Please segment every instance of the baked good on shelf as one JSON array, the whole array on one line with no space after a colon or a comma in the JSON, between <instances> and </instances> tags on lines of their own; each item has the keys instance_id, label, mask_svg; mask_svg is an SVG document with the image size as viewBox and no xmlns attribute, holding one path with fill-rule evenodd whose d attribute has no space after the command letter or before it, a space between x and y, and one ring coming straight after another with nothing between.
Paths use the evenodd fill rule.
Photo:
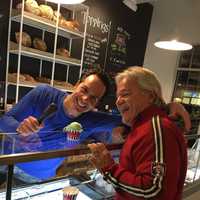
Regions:
<instances>
[{"instance_id":1,"label":"baked good on shelf","mask_svg":"<svg viewBox=\"0 0 200 200\"><path fill-rule=\"evenodd\" d=\"M26 0L25 5L25 11L32 13L36 15L40 16L41 12L38 5L37 1L33 0Z\"/></svg>"},{"instance_id":2,"label":"baked good on shelf","mask_svg":"<svg viewBox=\"0 0 200 200\"><path fill-rule=\"evenodd\" d=\"M36 83L35 79L30 75L28 74L23 74L24 78L25 76L25 81L32 83Z\"/></svg>"},{"instance_id":3,"label":"baked good on shelf","mask_svg":"<svg viewBox=\"0 0 200 200\"><path fill-rule=\"evenodd\" d=\"M41 40L43 39L38 38L34 38L33 41L33 47L36 49L43 51L47 51L47 46L45 42L46 41Z\"/></svg>"},{"instance_id":4,"label":"baked good on shelf","mask_svg":"<svg viewBox=\"0 0 200 200\"><path fill-rule=\"evenodd\" d=\"M29 82L31 84L36 83L35 79L30 75L28 74L19 74L19 80L21 83L25 82ZM8 73L8 81L12 82L16 82L17 80L17 73Z\"/></svg>"},{"instance_id":5,"label":"baked good on shelf","mask_svg":"<svg viewBox=\"0 0 200 200\"><path fill-rule=\"evenodd\" d=\"M17 73L8 73L8 81L12 82L16 82L17 80ZM25 81L25 77L21 74L19 74L19 81Z\"/></svg>"},{"instance_id":6,"label":"baked good on shelf","mask_svg":"<svg viewBox=\"0 0 200 200\"><path fill-rule=\"evenodd\" d=\"M65 28L76 30L79 30L80 25L79 25L78 21L74 20L70 20L62 19L60 21L60 25Z\"/></svg>"},{"instance_id":7,"label":"baked good on shelf","mask_svg":"<svg viewBox=\"0 0 200 200\"><path fill-rule=\"evenodd\" d=\"M25 32L22 32L22 45L28 47L30 47L32 43L32 42L31 38L29 34ZM15 32L16 42L19 43L20 37L20 32Z\"/></svg>"},{"instance_id":8,"label":"baked good on shelf","mask_svg":"<svg viewBox=\"0 0 200 200\"><path fill-rule=\"evenodd\" d=\"M47 83L50 84L51 80L51 79L44 77L36 77L36 79L35 77L36 81L43 83Z\"/></svg>"},{"instance_id":9,"label":"baked good on shelf","mask_svg":"<svg viewBox=\"0 0 200 200\"><path fill-rule=\"evenodd\" d=\"M77 30L79 30L80 25L78 21L76 20L71 21L73 22L73 28Z\"/></svg>"},{"instance_id":10,"label":"baked good on shelf","mask_svg":"<svg viewBox=\"0 0 200 200\"><path fill-rule=\"evenodd\" d=\"M64 48L60 48L56 49L56 54L64 57L70 57L70 54L68 50Z\"/></svg>"},{"instance_id":11,"label":"baked good on shelf","mask_svg":"<svg viewBox=\"0 0 200 200\"><path fill-rule=\"evenodd\" d=\"M39 6L39 7L41 14L40 13L41 17L42 17L46 18L50 20L52 20L54 15L54 11L53 10L50 6L42 4Z\"/></svg>"},{"instance_id":12,"label":"baked good on shelf","mask_svg":"<svg viewBox=\"0 0 200 200\"><path fill-rule=\"evenodd\" d=\"M64 81L54 80L54 85L57 87L63 88L67 89L72 90L74 89L74 85L68 82Z\"/></svg>"}]
</instances>

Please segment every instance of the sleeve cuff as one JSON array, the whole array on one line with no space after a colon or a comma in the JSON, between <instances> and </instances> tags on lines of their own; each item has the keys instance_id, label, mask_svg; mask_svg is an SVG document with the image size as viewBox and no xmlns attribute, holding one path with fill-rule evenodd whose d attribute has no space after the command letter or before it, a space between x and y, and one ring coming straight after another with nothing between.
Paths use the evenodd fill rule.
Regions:
<instances>
[{"instance_id":1,"label":"sleeve cuff","mask_svg":"<svg viewBox=\"0 0 200 200\"><path fill-rule=\"evenodd\" d=\"M116 164L114 160L112 160L112 162L108 165L102 168L101 169L102 172L104 173L111 170Z\"/></svg>"}]
</instances>

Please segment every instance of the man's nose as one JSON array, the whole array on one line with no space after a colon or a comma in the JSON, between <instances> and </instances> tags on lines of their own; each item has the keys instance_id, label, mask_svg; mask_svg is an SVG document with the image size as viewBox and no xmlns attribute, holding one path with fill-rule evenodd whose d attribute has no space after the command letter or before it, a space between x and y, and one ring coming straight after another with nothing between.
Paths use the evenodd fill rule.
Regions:
<instances>
[{"instance_id":1,"label":"man's nose","mask_svg":"<svg viewBox=\"0 0 200 200\"><path fill-rule=\"evenodd\" d=\"M84 94L82 97L82 99L84 102L88 102L90 100L90 96L88 94Z\"/></svg>"},{"instance_id":2,"label":"man's nose","mask_svg":"<svg viewBox=\"0 0 200 200\"><path fill-rule=\"evenodd\" d=\"M122 103L122 99L119 95L119 97L117 97L116 101L116 105L120 105Z\"/></svg>"}]
</instances>

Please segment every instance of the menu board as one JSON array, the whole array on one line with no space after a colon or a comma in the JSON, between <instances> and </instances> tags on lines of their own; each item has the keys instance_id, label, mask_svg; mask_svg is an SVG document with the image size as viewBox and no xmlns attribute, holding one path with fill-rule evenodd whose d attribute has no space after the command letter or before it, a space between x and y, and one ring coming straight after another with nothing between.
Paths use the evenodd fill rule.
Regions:
<instances>
[{"instance_id":1,"label":"menu board","mask_svg":"<svg viewBox=\"0 0 200 200\"><path fill-rule=\"evenodd\" d=\"M131 34L121 26L115 26L112 32L112 38L111 36L109 47L107 59L107 64L105 70L110 76L113 79L118 72L125 68L126 65L127 67L127 58L128 60L127 53L128 49L127 48L127 44L130 40L131 38Z\"/></svg>"},{"instance_id":2,"label":"menu board","mask_svg":"<svg viewBox=\"0 0 200 200\"><path fill-rule=\"evenodd\" d=\"M93 70L95 68L100 70L104 70L105 66L106 58L107 54L107 50L109 42L109 38L111 25L111 21L105 20L105 15L102 15L102 13L99 13L99 10L94 8L90 8L89 17L88 15L87 22L87 31L85 47L84 51L83 68L83 73L87 71Z\"/></svg>"}]
</instances>

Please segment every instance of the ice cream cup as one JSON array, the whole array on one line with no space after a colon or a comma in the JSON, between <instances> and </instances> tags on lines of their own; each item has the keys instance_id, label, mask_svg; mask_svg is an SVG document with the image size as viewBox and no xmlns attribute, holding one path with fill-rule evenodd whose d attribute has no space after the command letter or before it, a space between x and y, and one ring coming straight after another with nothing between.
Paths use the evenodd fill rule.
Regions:
<instances>
[{"instance_id":1,"label":"ice cream cup","mask_svg":"<svg viewBox=\"0 0 200 200\"><path fill-rule=\"evenodd\" d=\"M78 196L79 190L77 187L70 186L68 187L63 188L63 200L76 200L77 196Z\"/></svg>"}]
</instances>

